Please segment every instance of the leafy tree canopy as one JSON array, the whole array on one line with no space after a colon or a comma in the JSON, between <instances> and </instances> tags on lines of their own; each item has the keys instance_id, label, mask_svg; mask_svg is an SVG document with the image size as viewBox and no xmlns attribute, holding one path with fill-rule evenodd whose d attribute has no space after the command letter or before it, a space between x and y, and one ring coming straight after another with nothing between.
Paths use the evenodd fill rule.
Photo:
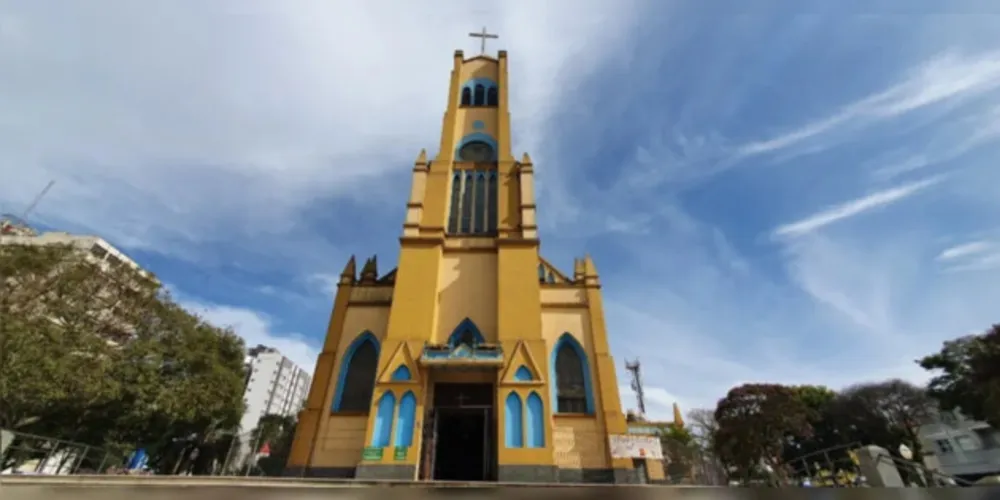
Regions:
<instances>
[{"instance_id":1,"label":"leafy tree canopy","mask_svg":"<svg viewBox=\"0 0 1000 500\"><path fill-rule=\"evenodd\" d=\"M154 277L122 265L99 264L80 249L69 246L4 245L0 247L0 427L90 444L128 449L145 447L155 463L157 454L172 446L178 437L193 434L210 437L216 429L235 425L242 412L244 343L231 331L210 325L174 303Z\"/></svg>"},{"instance_id":2,"label":"leafy tree canopy","mask_svg":"<svg viewBox=\"0 0 1000 500\"><path fill-rule=\"evenodd\" d=\"M995 428L1000 428L1000 323L980 335L966 336L944 343L940 351L918 360L919 365L925 369L937 372L930 382L928 388L929 395L945 410L960 410L965 416L978 420L987 422Z\"/></svg>"}]
</instances>

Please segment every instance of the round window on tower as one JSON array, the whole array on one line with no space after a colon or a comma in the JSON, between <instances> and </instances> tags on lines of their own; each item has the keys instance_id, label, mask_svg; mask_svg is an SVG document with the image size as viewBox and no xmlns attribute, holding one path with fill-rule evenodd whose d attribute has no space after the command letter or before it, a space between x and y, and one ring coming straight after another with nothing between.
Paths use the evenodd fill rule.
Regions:
<instances>
[{"instance_id":1,"label":"round window on tower","mask_svg":"<svg viewBox=\"0 0 1000 500\"><path fill-rule=\"evenodd\" d=\"M459 155L461 161L476 162L487 162L494 161L494 151L491 145L481 141L471 141L460 148Z\"/></svg>"}]
</instances>

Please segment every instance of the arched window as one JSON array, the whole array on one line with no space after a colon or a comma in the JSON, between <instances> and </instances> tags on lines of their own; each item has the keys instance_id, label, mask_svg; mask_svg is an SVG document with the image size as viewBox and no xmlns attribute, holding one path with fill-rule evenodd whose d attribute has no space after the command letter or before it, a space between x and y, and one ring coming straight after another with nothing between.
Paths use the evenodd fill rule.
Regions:
<instances>
[{"instance_id":1,"label":"arched window","mask_svg":"<svg viewBox=\"0 0 1000 500\"><path fill-rule=\"evenodd\" d=\"M498 106L498 91L497 87L491 86L487 92L487 106Z\"/></svg>"},{"instance_id":2,"label":"arched window","mask_svg":"<svg viewBox=\"0 0 1000 500\"><path fill-rule=\"evenodd\" d=\"M561 413L591 413L591 408L589 393L589 375L583 351L577 342L569 334L565 334L556 345L554 365L555 365L556 412Z\"/></svg>"},{"instance_id":3,"label":"arched window","mask_svg":"<svg viewBox=\"0 0 1000 500\"><path fill-rule=\"evenodd\" d=\"M459 228L459 215L461 210L461 206L463 187L462 181L463 177L460 172L455 172L452 179L452 191L449 224L449 232L454 234L458 232Z\"/></svg>"},{"instance_id":4,"label":"arched window","mask_svg":"<svg viewBox=\"0 0 1000 500\"><path fill-rule=\"evenodd\" d=\"M486 175L480 171L476 176L474 199L474 213L473 232L483 234L487 232L486 222L487 188L487 184Z\"/></svg>"},{"instance_id":5,"label":"arched window","mask_svg":"<svg viewBox=\"0 0 1000 500\"><path fill-rule=\"evenodd\" d=\"M411 373L408 367L404 365L399 365L396 369L391 376L391 381L411 381Z\"/></svg>"},{"instance_id":6,"label":"arched window","mask_svg":"<svg viewBox=\"0 0 1000 500\"><path fill-rule=\"evenodd\" d=\"M519 448L523 447L523 439L522 402L518 394L511 392L505 400L504 411L505 433L505 447L510 448Z\"/></svg>"},{"instance_id":7,"label":"arched window","mask_svg":"<svg viewBox=\"0 0 1000 500\"><path fill-rule=\"evenodd\" d=\"M472 171L467 171L465 175L464 185L465 187L461 202L462 206L459 229L462 234L469 234L472 232L473 210L473 191L474 175Z\"/></svg>"},{"instance_id":8,"label":"arched window","mask_svg":"<svg viewBox=\"0 0 1000 500\"><path fill-rule=\"evenodd\" d=\"M497 175L495 171L490 171L488 182L488 189L487 189L489 201L487 205L487 232L494 233L497 229L497 212L498 206Z\"/></svg>"},{"instance_id":9,"label":"arched window","mask_svg":"<svg viewBox=\"0 0 1000 500\"><path fill-rule=\"evenodd\" d=\"M485 340L478 328L469 318L464 318L448 337L448 344L452 349L463 344L473 347L485 342Z\"/></svg>"},{"instance_id":10,"label":"arched window","mask_svg":"<svg viewBox=\"0 0 1000 500\"><path fill-rule=\"evenodd\" d=\"M395 427L396 436L395 434L394 446L399 447L408 447L412 445L416 411L416 399L413 392L408 391L400 401L399 409Z\"/></svg>"},{"instance_id":11,"label":"arched window","mask_svg":"<svg viewBox=\"0 0 1000 500\"><path fill-rule=\"evenodd\" d=\"M475 86L474 101L474 106L482 106L486 104L485 88L482 84L478 84Z\"/></svg>"},{"instance_id":12,"label":"arched window","mask_svg":"<svg viewBox=\"0 0 1000 500\"><path fill-rule=\"evenodd\" d=\"M392 431L393 416L395 411L396 402L395 397L391 391L388 391L383 394L379 401L371 441L371 446L376 447L388 447Z\"/></svg>"},{"instance_id":13,"label":"arched window","mask_svg":"<svg viewBox=\"0 0 1000 500\"><path fill-rule=\"evenodd\" d=\"M461 98L461 106L467 106L471 105L471 100L472 94L471 90L467 87L462 89Z\"/></svg>"},{"instance_id":14,"label":"arched window","mask_svg":"<svg viewBox=\"0 0 1000 500\"><path fill-rule=\"evenodd\" d=\"M527 407L525 423L528 448L543 448L545 444L544 412L542 399L536 392L532 392L526 400L526 407Z\"/></svg>"},{"instance_id":15,"label":"arched window","mask_svg":"<svg viewBox=\"0 0 1000 500\"><path fill-rule=\"evenodd\" d=\"M345 353L340 377L338 390L335 398L334 411L350 411L365 412L369 411L375 382L378 354L377 342L369 332L355 340Z\"/></svg>"},{"instance_id":16,"label":"arched window","mask_svg":"<svg viewBox=\"0 0 1000 500\"><path fill-rule=\"evenodd\" d=\"M456 345L465 345L471 348L476 347L476 341L475 334L468 329L460 334Z\"/></svg>"},{"instance_id":17,"label":"arched window","mask_svg":"<svg viewBox=\"0 0 1000 500\"><path fill-rule=\"evenodd\" d=\"M516 371L513 378L517 381L532 381L534 377L533 377L531 372L526 366L522 365Z\"/></svg>"}]
</instances>

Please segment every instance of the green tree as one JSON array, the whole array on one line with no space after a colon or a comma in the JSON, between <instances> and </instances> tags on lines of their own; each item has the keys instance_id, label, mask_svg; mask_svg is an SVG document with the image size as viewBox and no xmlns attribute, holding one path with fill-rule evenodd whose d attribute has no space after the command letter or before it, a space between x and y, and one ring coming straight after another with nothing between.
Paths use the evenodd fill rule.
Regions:
<instances>
[{"instance_id":1,"label":"green tree","mask_svg":"<svg viewBox=\"0 0 1000 500\"><path fill-rule=\"evenodd\" d=\"M690 475L692 465L698 454L698 448L693 436L689 430L673 422L660 428L660 441L667 463L665 472L670 481L677 482Z\"/></svg>"},{"instance_id":2,"label":"green tree","mask_svg":"<svg viewBox=\"0 0 1000 500\"><path fill-rule=\"evenodd\" d=\"M269 443L270 452L268 456L262 457L257 461L257 465L266 476L279 476L283 475L291 449L297 423L294 417L283 417L276 415L265 415L258 427L261 436L268 439L259 441ZM271 417L265 424L264 419Z\"/></svg>"},{"instance_id":3,"label":"green tree","mask_svg":"<svg viewBox=\"0 0 1000 500\"><path fill-rule=\"evenodd\" d=\"M234 428L242 413L244 343L230 330L218 328L185 311L165 294L154 277L125 266L99 266L74 247L0 245L0 318L0 426L99 446L144 447L159 470L169 470L172 455L194 435L197 447L217 438L220 429Z\"/></svg>"},{"instance_id":4,"label":"green tree","mask_svg":"<svg viewBox=\"0 0 1000 500\"><path fill-rule=\"evenodd\" d=\"M0 249L0 322L0 427L23 429L30 426L37 430L51 430L55 428L77 429L90 415L88 410L117 400L121 388L109 374L122 359L113 341L127 337L129 329L142 320L149 304L155 302L158 286L152 277L139 274L126 266L112 266L102 269L94 262L84 258L76 248L64 245L41 246L3 245Z\"/></svg>"},{"instance_id":5,"label":"green tree","mask_svg":"<svg viewBox=\"0 0 1000 500\"><path fill-rule=\"evenodd\" d=\"M811 470L818 464L831 470L840 467L845 467L849 464L848 451L845 446L851 443L842 431L842 420L838 418L838 393L824 386L805 385L790 387L806 411L805 416L811 431L808 435L792 435L786 442L783 454L784 461L790 474L798 478L811 475Z\"/></svg>"},{"instance_id":6,"label":"green tree","mask_svg":"<svg viewBox=\"0 0 1000 500\"><path fill-rule=\"evenodd\" d=\"M914 460L920 462L922 455L921 443L918 437L919 428L933 410L933 404L926 391L922 388L898 379L894 379L876 383L863 384L850 387L841 391L836 404L836 418L842 433L851 441L878 445L897 455L900 444L906 444L914 453Z\"/></svg>"},{"instance_id":7,"label":"green tree","mask_svg":"<svg viewBox=\"0 0 1000 500\"><path fill-rule=\"evenodd\" d=\"M714 450L725 465L734 468L744 480L749 480L760 465L767 466L778 472L785 444L790 437L808 438L811 434L808 409L793 388L775 384L746 384L734 388L718 403L715 413L715 419L719 426L714 439Z\"/></svg>"},{"instance_id":8,"label":"green tree","mask_svg":"<svg viewBox=\"0 0 1000 500\"><path fill-rule=\"evenodd\" d=\"M966 336L946 342L939 352L926 356L918 361L920 367L937 373L928 384L928 393L945 411L958 410L967 417L987 422L994 427L1000 428L1000 324L996 324L984 333L979 335Z\"/></svg>"}]
</instances>

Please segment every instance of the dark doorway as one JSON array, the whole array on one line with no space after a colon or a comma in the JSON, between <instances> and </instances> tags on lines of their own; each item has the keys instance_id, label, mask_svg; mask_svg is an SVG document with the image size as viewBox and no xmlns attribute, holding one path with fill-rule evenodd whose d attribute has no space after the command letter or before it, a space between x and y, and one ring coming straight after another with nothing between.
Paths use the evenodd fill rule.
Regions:
<instances>
[{"instance_id":1,"label":"dark doorway","mask_svg":"<svg viewBox=\"0 0 1000 500\"><path fill-rule=\"evenodd\" d=\"M437 418L437 440L434 479L456 481L482 481L488 479L487 461L488 419L486 411L478 409L440 409Z\"/></svg>"},{"instance_id":2,"label":"dark doorway","mask_svg":"<svg viewBox=\"0 0 1000 500\"><path fill-rule=\"evenodd\" d=\"M495 481L496 445L495 440L494 389L492 384L449 384L435 384L431 419L425 431L425 436L430 438L431 448L425 452L422 477L448 481Z\"/></svg>"}]
</instances>

